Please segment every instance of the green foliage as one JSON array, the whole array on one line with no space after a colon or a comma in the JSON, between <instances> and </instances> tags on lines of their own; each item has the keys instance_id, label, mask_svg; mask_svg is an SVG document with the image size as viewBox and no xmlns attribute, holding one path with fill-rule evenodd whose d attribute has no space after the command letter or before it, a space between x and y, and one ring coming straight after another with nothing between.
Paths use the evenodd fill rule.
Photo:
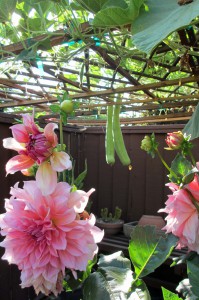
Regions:
<instances>
[{"instance_id":1,"label":"green foliage","mask_svg":"<svg viewBox=\"0 0 199 300\"><path fill-rule=\"evenodd\" d=\"M185 126L183 130L183 133L187 133L186 134L191 136L190 140L191 140L195 139L199 137L199 102L196 107L196 109L193 114L191 118L187 124Z\"/></svg>"},{"instance_id":2,"label":"green foliage","mask_svg":"<svg viewBox=\"0 0 199 300\"><path fill-rule=\"evenodd\" d=\"M114 222L118 221L121 217L122 211L117 205L115 208L114 214L113 214L110 212L108 212L108 208L102 208L101 211L101 217L104 222Z\"/></svg>"},{"instance_id":3,"label":"green foliage","mask_svg":"<svg viewBox=\"0 0 199 300\"><path fill-rule=\"evenodd\" d=\"M98 264L98 268L96 272L91 274L86 280L83 286L83 299L88 300L100 300L127 299L129 290L131 286L132 278L131 264L129 260L123 256L122 252L120 251L110 255L101 255Z\"/></svg>"},{"instance_id":4,"label":"green foliage","mask_svg":"<svg viewBox=\"0 0 199 300\"><path fill-rule=\"evenodd\" d=\"M128 296L128 300L136 300L134 299L141 300L150 300L151 298L148 290L146 285L143 280L137 280L137 281L133 283L133 285L131 289L131 291Z\"/></svg>"},{"instance_id":5,"label":"green foliage","mask_svg":"<svg viewBox=\"0 0 199 300\"><path fill-rule=\"evenodd\" d=\"M129 246L129 253L130 257L135 269L135 277L134 275L135 280L142 278L152 272L166 260L175 246L177 242L177 238L172 235L166 235L165 237L157 236L154 226L136 226L131 236L131 240Z\"/></svg>"},{"instance_id":6,"label":"green foliage","mask_svg":"<svg viewBox=\"0 0 199 300\"><path fill-rule=\"evenodd\" d=\"M133 41L136 47L141 50L147 53L151 52L153 48L174 31L182 27L185 27L190 24L191 21L199 15L199 0L195 0L191 3L187 5L178 5L177 1L171 0L164 1L160 0L148 0L147 2L148 10L142 7L140 11L139 17L133 22L132 27Z\"/></svg>"},{"instance_id":7,"label":"green foliage","mask_svg":"<svg viewBox=\"0 0 199 300\"><path fill-rule=\"evenodd\" d=\"M108 26L120 26L125 25L131 23L138 17L140 9L144 2L144 0L131 0L127 2L128 1L122 0L119 0L115 1L107 1L106 3L102 8L95 16L92 24L95 26L103 27Z\"/></svg>"},{"instance_id":8,"label":"green foliage","mask_svg":"<svg viewBox=\"0 0 199 300\"><path fill-rule=\"evenodd\" d=\"M85 159L85 167L84 171L79 174L75 179L74 181L74 185L79 189L81 189L83 186L83 182L87 174L87 169L88 171L87 166L87 162Z\"/></svg>"},{"instance_id":9,"label":"green foliage","mask_svg":"<svg viewBox=\"0 0 199 300\"><path fill-rule=\"evenodd\" d=\"M166 300L182 300L182 298L178 297L179 296L174 293L170 291L163 287L162 286L163 299Z\"/></svg>"},{"instance_id":10,"label":"green foliage","mask_svg":"<svg viewBox=\"0 0 199 300\"><path fill-rule=\"evenodd\" d=\"M101 10L104 4L108 2L108 0L77 0L77 1L80 5L81 6L87 10L91 12L96 13Z\"/></svg>"},{"instance_id":11,"label":"green foliage","mask_svg":"<svg viewBox=\"0 0 199 300\"><path fill-rule=\"evenodd\" d=\"M193 167L192 166L191 162L189 161L184 157L180 154L178 153L173 161L172 160L171 167L171 171L173 172L170 172L169 177L170 181L171 181L178 184L178 185L188 183L192 181L194 176L194 173L191 173ZM174 176L173 173L176 174L177 177ZM186 175L189 174L189 176Z\"/></svg>"},{"instance_id":12,"label":"green foliage","mask_svg":"<svg viewBox=\"0 0 199 300\"><path fill-rule=\"evenodd\" d=\"M0 22L2 22L9 21L13 12L14 12L17 2L17 0L0 0Z\"/></svg>"},{"instance_id":13,"label":"green foliage","mask_svg":"<svg viewBox=\"0 0 199 300\"><path fill-rule=\"evenodd\" d=\"M60 113L61 109L60 110L60 105L54 104L50 105L49 107L53 113Z\"/></svg>"},{"instance_id":14,"label":"green foliage","mask_svg":"<svg viewBox=\"0 0 199 300\"><path fill-rule=\"evenodd\" d=\"M187 261L187 269L188 277L190 282L191 288L191 292L192 290L193 294L199 298L199 288L198 290L199 284L199 275L198 277L199 271L199 254L192 259Z\"/></svg>"},{"instance_id":15,"label":"green foliage","mask_svg":"<svg viewBox=\"0 0 199 300\"><path fill-rule=\"evenodd\" d=\"M73 291L81 287L84 282L91 273L93 269L97 262L97 256L95 255L93 259L88 261L87 267L85 271L77 271L77 279L75 279L71 271L67 271L66 276L66 278L63 283L63 286L66 291Z\"/></svg>"}]
</instances>

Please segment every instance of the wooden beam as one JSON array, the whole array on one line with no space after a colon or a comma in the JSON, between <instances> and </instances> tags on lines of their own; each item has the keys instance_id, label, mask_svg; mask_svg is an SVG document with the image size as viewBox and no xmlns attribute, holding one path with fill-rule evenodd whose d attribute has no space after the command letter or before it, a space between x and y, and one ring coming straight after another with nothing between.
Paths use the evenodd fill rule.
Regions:
<instances>
[{"instance_id":1,"label":"wooden beam","mask_svg":"<svg viewBox=\"0 0 199 300\"><path fill-rule=\"evenodd\" d=\"M150 116L135 118L121 118L120 120L120 124L132 124L151 123L170 122L172 122L188 120L191 118L192 114L191 112L186 112L184 113L179 113L163 115L154 116ZM99 126L105 126L106 122L106 120L91 120L73 119L69 119L68 117L68 124L76 124L88 126L94 125L95 126L101 125Z\"/></svg>"},{"instance_id":2,"label":"wooden beam","mask_svg":"<svg viewBox=\"0 0 199 300\"><path fill-rule=\"evenodd\" d=\"M44 96L43 92L36 91L32 89L24 87L20 85L13 82L15 80L0 78L0 84L2 84L6 86L10 87L14 89L18 89L29 93L32 94L34 94L42 97ZM24 84L26 84L25 81Z\"/></svg>"},{"instance_id":3,"label":"wooden beam","mask_svg":"<svg viewBox=\"0 0 199 300\"><path fill-rule=\"evenodd\" d=\"M50 39L50 47L51 47L62 44L64 42L66 42L72 39L71 35L66 32L66 31L62 29L63 30L58 30L54 32L50 32L47 34L40 35L36 37L29 39L25 40L22 42L15 43L10 45L0 47L0 54L2 58L5 57L11 56L11 53L16 54L18 54L25 49L27 49L31 46L28 45L34 45L34 43L35 43L49 39ZM80 29L81 33L87 32L92 30L88 22L83 22L85 23L80 24Z\"/></svg>"}]
</instances>

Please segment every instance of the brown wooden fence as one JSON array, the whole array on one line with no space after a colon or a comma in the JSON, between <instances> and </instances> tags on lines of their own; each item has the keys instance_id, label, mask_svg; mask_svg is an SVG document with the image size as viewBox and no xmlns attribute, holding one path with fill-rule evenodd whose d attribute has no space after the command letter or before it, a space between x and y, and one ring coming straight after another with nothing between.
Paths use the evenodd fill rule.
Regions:
<instances>
[{"instance_id":1,"label":"brown wooden fence","mask_svg":"<svg viewBox=\"0 0 199 300\"><path fill-rule=\"evenodd\" d=\"M105 128L88 128L87 130L77 127L65 127L64 139L68 149L76 162L76 166L75 170L76 174L83 171L85 162L87 159L88 171L83 190L87 190L93 187L97 190L90 196L92 203L92 211L98 216L101 208L106 207L113 211L116 205L122 208L122 216L125 221L130 221L137 220L144 214L157 214L157 210L163 206L169 191L165 184L168 180L167 173L158 157L153 159L140 149L140 144L145 135L154 132L160 145L160 150L165 160L170 163L175 154L174 151L168 151L164 150L166 133L182 129L181 125L160 125L156 126L141 126L127 127L123 128L123 132L126 145L132 161L132 170L122 166L118 159L114 166L107 165L105 159ZM31 288L22 290L19 285L20 281L20 276L19 272L15 266L8 266L7 262L0 260L0 295L2 300L23 300L34 299L35 296ZM16 181L28 180L19 173L5 177L5 163L16 153L3 148L1 142L0 149L0 212L4 213L4 198L9 197L9 192L10 188ZM8 115L0 114L0 127L1 139L11 136L9 127L13 123L14 119ZM199 147L199 140L196 140L193 152L197 160L199 160L198 145ZM0 256L5 251L0 247Z\"/></svg>"}]
</instances>

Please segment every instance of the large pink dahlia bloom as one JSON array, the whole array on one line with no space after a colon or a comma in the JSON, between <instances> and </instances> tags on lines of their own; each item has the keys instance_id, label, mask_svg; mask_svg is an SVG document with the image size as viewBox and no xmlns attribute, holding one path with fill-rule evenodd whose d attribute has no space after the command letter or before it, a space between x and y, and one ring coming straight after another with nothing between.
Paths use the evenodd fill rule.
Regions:
<instances>
[{"instance_id":1,"label":"large pink dahlia bloom","mask_svg":"<svg viewBox=\"0 0 199 300\"><path fill-rule=\"evenodd\" d=\"M173 183L168 184L169 188L172 190L173 194L169 195L164 209L160 209L159 212L164 212L168 214L166 218L167 224L163 229L165 229L167 233L172 233L179 238L178 248L184 247L188 247L190 250L195 251L199 254L199 200L199 182L198 177L196 174L194 180L190 183L186 185L181 189Z\"/></svg>"},{"instance_id":2,"label":"large pink dahlia bloom","mask_svg":"<svg viewBox=\"0 0 199 300\"><path fill-rule=\"evenodd\" d=\"M28 114L22 114L23 124L17 124L10 127L12 131L13 138L7 138L3 140L3 146L6 148L17 151L18 155L15 156L8 161L6 165L6 170L7 174L11 173L12 174L18 171L26 170L35 164L40 165L45 161L50 160L51 166L54 171L60 172L66 169L71 169L72 165L70 158L68 154L64 152L57 152L55 149L58 143L57 136L54 131L58 126L54 123L50 123L45 126L44 130L40 128L35 124L32 116Z\"/></svg>"},{"instance_id":3,"label":"large pink dahlia bloom","mask_svg":"<svg viewBox=\"0 0 199 300\"><path fill-rule=\"evenodd\" d=\"M36 293L42 292L47 295L53 292L56 296L62 289L62 283L65 273L65 268L71 269L74 274L76 270L85 270L87 265L88 260L92 259L98 248L96 243L100 242L103 236L103 232L95 226L95 218L92 214L88 220L79 220L76 214L83 211L93 190L91 190L87 193L83 191L70 192L71 188L67 183L63 182L58 183L52 193L44 196L36 181L25 181L23 188L19 188L17 183L11 190L11 199L6 199L5 206L6 212L0 216L0 220L1 234L5 236L4 241L0 243L0 246L5 247L5 253L2 258L9 261L7 262L16 264L21 271L21 285L23 288L33 285Z\"/></svg>"}]
</instances>

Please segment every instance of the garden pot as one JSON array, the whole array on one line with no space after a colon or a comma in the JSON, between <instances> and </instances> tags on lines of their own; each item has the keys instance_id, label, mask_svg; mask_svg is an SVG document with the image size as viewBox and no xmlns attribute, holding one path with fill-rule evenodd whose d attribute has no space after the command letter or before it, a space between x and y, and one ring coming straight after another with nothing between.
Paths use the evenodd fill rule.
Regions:
<instances>
[{"instance_id":1,"label":"garden pot","mask_svg":"<svg viewBox=\"0 0 199 300\"><path fill-rule=\"evenodd\" d=\"M95 225L101 229L105 229L104 230L106 236L114 235L122 231L124 222L123 220L119 220L114 222L106 222L104 221L100 218L96 220L96 224Z\"/></svg>"},{"instance_id":2,"label":"garden pot","mask_svg":"<svg viewBox=\"0 0 199 300\"><path fill-rule=\"evenodd\" d=\"M131 222L123 224L123 232L125 236L129 238L131 237L131 233L132 233L135 227L138 223L138 221L135 221Z\"/></svg>"},{"instance_id":3,"label":"garden pot","mask_svg":"<svg viewBox=\"0 0 199 300\"><path fill-rule=\"evenodd\" d=\"M145 225L152 225L156 227L156 229L162 230L161 229L165 226L165 222L161 216L149 215L143 215L138 222L138 225L144 226Z\"/></svg>"}]
</instances>

